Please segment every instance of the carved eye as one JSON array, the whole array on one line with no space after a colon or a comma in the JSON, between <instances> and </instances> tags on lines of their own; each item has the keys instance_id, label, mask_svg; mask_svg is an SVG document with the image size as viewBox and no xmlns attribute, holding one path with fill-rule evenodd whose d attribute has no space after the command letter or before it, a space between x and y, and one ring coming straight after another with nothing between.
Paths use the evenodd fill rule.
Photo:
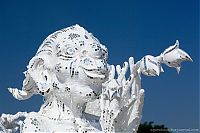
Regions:
<instances>
[{"instance_id":1,"label":"carved eye","mask_svg":"<svg viewBox=\"0 0 200 133\"><path fill-rule=\"evenodd\" d=\"M92 57L97 58L101 58L102 57L102 53L100 45L96 43L92 43L88 45L90 46L87 47L88 54Z\"/></svg>"},{"instance_id":2,"label":"carved eye","mask_svg":"<svg viewBox=\"0 0 200 133\"><path fill-rule=\"evenodd\" d=\"M75 49L70 47L66 49L65 54L69 55L73 55L75 53Z\"/></svg>"}]
</instances>

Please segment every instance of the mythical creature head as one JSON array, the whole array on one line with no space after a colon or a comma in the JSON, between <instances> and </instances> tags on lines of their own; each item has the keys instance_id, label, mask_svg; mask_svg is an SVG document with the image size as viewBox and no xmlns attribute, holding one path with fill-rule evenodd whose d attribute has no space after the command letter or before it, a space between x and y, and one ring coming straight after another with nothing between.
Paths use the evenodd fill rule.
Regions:
<instances>
[{"instance_id":1,"label":"mythical creature head","mask_svg":"<svg viewBox=\"0 0 200 133\"><path fill-rule=\"evenodd\" d=\"M46 55L51 58L47 58L49 59L51 63L46 66L50 66L50 68L55 67L56 73L59 81L62 83L66 82L67 80L71 80L75 78L82 79L88 78L90 79L104 81L105 78L108 70L107 63L107 57L108 55L107 48L103 45L90 33L89 33L83 28L78 25L77 25L57 31L46 38L38 50L36 55L38 56L47 54Z\"/></svg>"},{"instance_id":2,"label":"mythical creature head","mask_svg":"<svg viewBox=\"0 0 200 133\"><path fill-rule=\"evenodd\" d=\"M26 77L24 81L22 90L32 94L39 93L43 95L46 95L53 90L57 90L60 89L62 93L65 90L66 92L66 86L71 84L71 86L75 84L89 86L96 92L100 92L102 83L107 79L108 75L108 70L107 57L108 55L107 48L99 42L97 38L96 38L90 33L83 28L78 25L75 25L70 27L57 31L47 37L43 42L39 48L36 54L30 61L27 67L29 69L25 73ZM26 94L23 96L14 96L18 99L28 99ZM23 93L17 93L23 95L24 91ZM9 91L14 91L13 89Z\"/></svg>"}]
</instances>

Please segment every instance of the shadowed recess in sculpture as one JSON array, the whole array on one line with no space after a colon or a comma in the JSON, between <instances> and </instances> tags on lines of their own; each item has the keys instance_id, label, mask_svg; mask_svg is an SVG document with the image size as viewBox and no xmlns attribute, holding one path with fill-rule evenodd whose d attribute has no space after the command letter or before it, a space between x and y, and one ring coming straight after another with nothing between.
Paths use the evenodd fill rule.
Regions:
<instances>
[{"instance_id":1,"label":"shadowed recess in sculpture","mask_svg":"<svg viewBox=\"0 0 200 133\"><path fill-rule=\"evenodd\" d=\"M164 71L161 65L163 63L170 67L175 67L178 73L179 73L182 61L193 61L187 53L180 49L178 39L173 46L171 46L158 56L147 55L135 63L133 57L129 58L128 62L124 62L123 66L118 65L116 66L108 64L107 60L108 56L108 49L96 38L90 33L78 25L75 25L55 32L47 37L40 46L35 56L30 61L26 71L24 72L25 76L22 89L10 88L8 89L17 100L25 100L36 94L39 94L45 98L44 102L39 112L32 112L28 113L24 112L20 112L15 115L2 114L0 121L0 131L11 132L15 132L19 129L22 132L82 132L136 132L141 121L144 95L144 91L141 87L141 74L149 76L159 76L160 73ZM125 76L129 70L129 79Z\"/></svg>"}]
</instances>

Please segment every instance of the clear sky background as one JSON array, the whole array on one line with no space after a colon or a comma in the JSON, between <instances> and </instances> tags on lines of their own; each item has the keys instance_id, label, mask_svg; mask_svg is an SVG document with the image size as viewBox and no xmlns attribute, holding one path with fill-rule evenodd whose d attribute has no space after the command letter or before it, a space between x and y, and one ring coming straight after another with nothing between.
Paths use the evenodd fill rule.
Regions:
<instances>
[{"instance_id":1,"label":"clear sky background","mask_svg":"<svg viewBox=\"0 0 200 133\"><path fill-rule=\"evenodd\" d=\"M57 30L70 26L74 24L78 24L84 27L91 32L104 44L109 48L109 63L117 65L127 61L130 56L134 56L135 60L139 60L144 56L148 54L155 55L159 55L167 47L174 44L177 38L180 42L180 47L189 53L193 59L193 63L185 61L182 65L182 70L178 76L175 69L169 68L163 65L165 72L158 77L142 77L142 86L145 90L145 102L143 112L143 117L142 121L153 121L158 124L164 124L170 128L198 128L199 124L199 33L199 0L121 0L119 1L115 0L111 1L105 0L98 1L92 0L56 0L52 1L36 0L30 1L24 0L0 0L0 60L1 64L0 75L0 113L15 113L19 111L38 111L42 101L42 97L35 96L28 100L24 101L16 101L7 90L8 87L14 87L21 88L24 77L22 72L26 70L26 66L35 53L42 42L49 34Z\"/></svg>"}]
</instances>

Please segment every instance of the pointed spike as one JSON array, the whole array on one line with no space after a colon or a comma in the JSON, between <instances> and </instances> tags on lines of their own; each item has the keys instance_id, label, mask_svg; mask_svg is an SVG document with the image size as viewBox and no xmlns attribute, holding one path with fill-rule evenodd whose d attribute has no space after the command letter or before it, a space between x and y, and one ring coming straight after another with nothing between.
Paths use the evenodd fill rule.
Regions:
<instances>
[{"instance_id":1,"label":"pointed spike","mask_svg":"<svg viewBox=\"0 0 200 133\"><path fill-rule=\"evenodd\" d=\"M12 88L7 88L10 93L12 93Z\"/></svg>"},{"instance_id":2,"label":"pointed spike","mask_svg":"<svg viewBox=\"0 0 200 133\"><path fill-rule=\"evenodd\" d=\"M179 48L179 41L177 39L175 44L176 46L176 48Z\"/></svg>"},{"instance_id":3,"label":"pointed spike","mask_svg":"<svg viewBox=\"0 0 200 133\"><path fill-rule=\"evenodd\" d=\"M181 67L176 67L177 72L179 75Z\"/></svg>"},{"instance_id":4,"label":"pointed spike","mask_svg":"<svg viewBox=\"0 0 200 133\"><path fill-rule=\"evenodd\" d=\"M156 73L156 76L159 76L160 74L161 73Z\"/></svg>"},{"instance_id":5,"label":"pointed spike","mask_svg":"<svg viewBox=\"0 0 200 133\"><path fill-rule=\"evenodd\" d=\"M164 69L162 67L162 65L160 69L161 69L161 72L164 72Z\"/></svg>"}]
</instances>

